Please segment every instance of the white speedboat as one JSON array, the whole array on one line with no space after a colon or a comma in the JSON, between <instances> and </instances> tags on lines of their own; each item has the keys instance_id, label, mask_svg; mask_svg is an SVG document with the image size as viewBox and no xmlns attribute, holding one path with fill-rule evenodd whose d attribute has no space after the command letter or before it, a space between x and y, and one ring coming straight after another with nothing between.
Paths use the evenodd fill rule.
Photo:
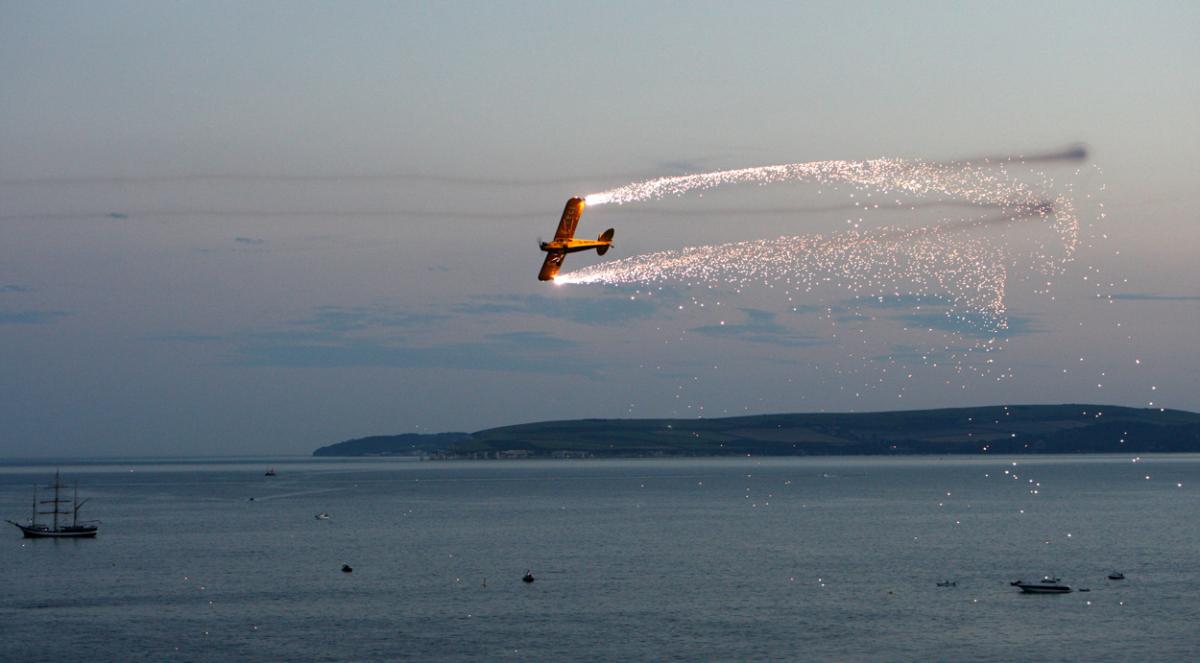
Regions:
<instances>
[{"instance_id":1,"label":"white speedboat","mask_svg":"<svg viewBox=\"0 0 1200 663\"><path fill-rule=\"evenodd\" d=\"M1029 583L1019 580L1010 583L1010 585L1018 588L1024 593L1059 594L1072 592L1071 587L1061 584L1059 579L1048 577L1041 582L1035 583ZM1046 580L1051 580L1054 582L1046 582Z\"/></svg>"}]
</instances>

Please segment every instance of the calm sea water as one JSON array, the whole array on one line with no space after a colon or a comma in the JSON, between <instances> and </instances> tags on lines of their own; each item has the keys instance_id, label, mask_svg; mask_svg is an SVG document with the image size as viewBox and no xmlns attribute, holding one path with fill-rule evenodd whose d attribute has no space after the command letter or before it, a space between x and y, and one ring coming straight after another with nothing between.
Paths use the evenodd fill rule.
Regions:
<instances>
[{"instance_id":1,"label":"calm sea water","mask_svg":"<svg viewBox=\"0 0 1200 663\"><path fill-rule=\"evenodd\" d=\"M292 459L177 462L61 463L65 478L78 479L88 514L104 521L98 539L81 541L26 540L8 524L1 538L0 659L18 661L131 660L235 661L672 661L831 660L869 661L1196 660L1200 655L1200 457L1194 456L1112 457L452 462ZM55 464L0 464L0 516L25 520L34 482L47 483ZM1048 573L1087 593L1023 596L1007 583ZM1104 579L1113 568L1126 572L1125 582ZM520 582L530 568L537 582ZM262 476L270 464L279 476Z\"/></svg>"}]
</instances>

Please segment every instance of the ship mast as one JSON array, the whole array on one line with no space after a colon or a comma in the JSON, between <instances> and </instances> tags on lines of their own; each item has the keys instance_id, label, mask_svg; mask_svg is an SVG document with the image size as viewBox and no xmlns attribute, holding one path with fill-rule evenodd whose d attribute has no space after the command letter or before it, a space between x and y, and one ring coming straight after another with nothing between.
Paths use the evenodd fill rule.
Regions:
<instances>
[{"instance_id":1,"label":"ship mast","mask_svg":"<svg viewBox=\"0 0 1200 663\"><path fill-rule=\"evenodd\" d=\"M80 501L78 498L78 483L76 479L75 486L75 497L73 507L73 527L78 527L78 513L83 504L87 502L90 498Z\"/></svg>"},{"instance_id":2,"label":"ship mast","mask_svg":"<svg viewBox=\"0 0 1200 663\"><path fill-rule=\"evenodd\" d=\"M56 532L59 528L58 526L59 504L60 501L59 496L60 482L59 471L56 470L56 474L54 486L54 501L53 528Z\"/></svg>"},{"instance_id":3,"label":"ship mast","mask_svg":"<svg viewBox=\"0 0 1200 663\"><path fill-rule=\"evenodd\" d=\"M58 516L61 514L66 516L66 512L61 511L59 505L69 501L60 499L60 484L59 473L57 470L53 487L54 491L54 499L41 501L40 504L52 504L54 508L50 511L37 512L36 506L39 502L36 499L36 486L35 486L35 521L37 513L46 514L53 514L53 530L57 531L59 529L58 522Z\"/></svg>"}]
</instances>

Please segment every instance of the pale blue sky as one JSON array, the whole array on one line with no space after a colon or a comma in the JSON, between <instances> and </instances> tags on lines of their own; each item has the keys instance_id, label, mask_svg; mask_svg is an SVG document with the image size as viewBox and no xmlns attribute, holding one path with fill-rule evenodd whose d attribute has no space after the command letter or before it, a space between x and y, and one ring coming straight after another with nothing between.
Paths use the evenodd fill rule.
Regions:
<instances>
[{"instance_id":1,"label":"pale blue sky","mask_svg":"<svg viewBox=\"0 0 1200 663\"><path fill-rule=\"evenodd\" d=\"M1200 137L1200 8L1194 3L311 3L0 2L0 452L0 456L299 452L348 437L391 432L466 430L546 418L715 415L751 412L885 409L1007 402L1100 402L1200 409L1200 361L1190 345L1200 322L1200 280L1195 275ZM1019 271L1008 288L1015 333L997 360L1013 371L1004 381L974 375L989 366L970 359L956 372L905 356L914 344L937 342L900 329L923 314L901 307L879 307L863 350L829 336L829 321L847 306L841 295L815 293L794 312L765 290L724 297L720 311L692 303L700 294L672 287L651 301L601 286L551 288L537 282L536 236L550 234L565 198L656 175L773 163L886 156L930 159L1051 150L1078 141L1089 144L1092 162L1038 165L1058 183L1072 182L1088 215L1103 201L1108 213L1067 273L1056 301L1030 296ZM838 213L749 213L755 209L795 207L809 192L784 189L720 191L701 198L586 213L583 228L617 227L616 258L688 245L834 230ZM1120 284L1114 305L1095 303L1089 268ZM932 211L899 218L904 224L933 221ZM571 256L568 267L591 264L595 256ZM847 202L825 193L821 205Z\"/></svg>"}]
</instances>

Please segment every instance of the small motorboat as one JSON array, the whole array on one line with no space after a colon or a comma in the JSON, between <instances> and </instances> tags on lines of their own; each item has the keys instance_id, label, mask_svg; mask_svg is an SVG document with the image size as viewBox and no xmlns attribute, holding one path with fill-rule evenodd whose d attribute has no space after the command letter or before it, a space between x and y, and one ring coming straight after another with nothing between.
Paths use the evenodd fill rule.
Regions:
<instances>
[{"instance_id":1,"label":"small motorboat","mask_svg":"<svg viewBox=\"0 0 1200 663\"><path fill-rule=\"evenodd\" d=\"M276 476L276 472L274 468L270 467L265 473L264 476L271 477L272 477Z\"/></svg>"},{"instance_id":2,"label":"small motorboat","mask_svg":"<svg viewBox=\"0 0 1200 663\"><path fill-rule=\"evenodd\" d=\"M938 587L956 587L956 581L945 580L947 581L940 581L936 583Z\"/></svg>"},{"instance_id":3,"label":"small motorboat","mask_svg":"<svg viewBox=\"0 0 1200 663\"><path fill-rule=\"evenodd\" d=\"M1055 594L1068 593L1072 591L1069 586L1062 585L1058 579L1054 579L1054 582L1027 583L1021 580L1011 582L1010 585L1018 588L1024 593L1038 593Z\"/></svg>"},{"instance_id":4,"label":"small motorboat","mask_svg":"<svg viewBox=\"0 0 1200 663\"><path fill-rule=\"evenodd\" d=\"M328 520L331 518L327 512L322 512L315 515L315 519L320 520Z\"/></svg>"},{"instance_id":5,"label":"small motorboat","mask_svg":"<svg viewBox=\"0 0 1200 663\"><path fill-rule=\"evenodd\" d=\"M1114 571L1107 575L1108 580L1124 580L1125 578L1123 573L1118 571Z\"/></svg>"},{"instance_id":6,"label":"small motorboat","mask_svg":"<svg viewBox=\"0 0 1200 663\"><path fill-rule=\"evenodd\" d=\"M348 564L343 564L342 568L342 572L347 573L349 573L353 572L353 568Z\"/></svg>"},{"instance_id":7,"label":"small motorboat","mask_svg":"<svg viewBox=\"0 0 1200 663\"><path fill-rule=\"evenodd\" d=\"M526 583L533 583L535 579L533 574L532 574L531 570L527 570L526 574L523 576L522 581Z\"/></svg>"}]
</instances>

